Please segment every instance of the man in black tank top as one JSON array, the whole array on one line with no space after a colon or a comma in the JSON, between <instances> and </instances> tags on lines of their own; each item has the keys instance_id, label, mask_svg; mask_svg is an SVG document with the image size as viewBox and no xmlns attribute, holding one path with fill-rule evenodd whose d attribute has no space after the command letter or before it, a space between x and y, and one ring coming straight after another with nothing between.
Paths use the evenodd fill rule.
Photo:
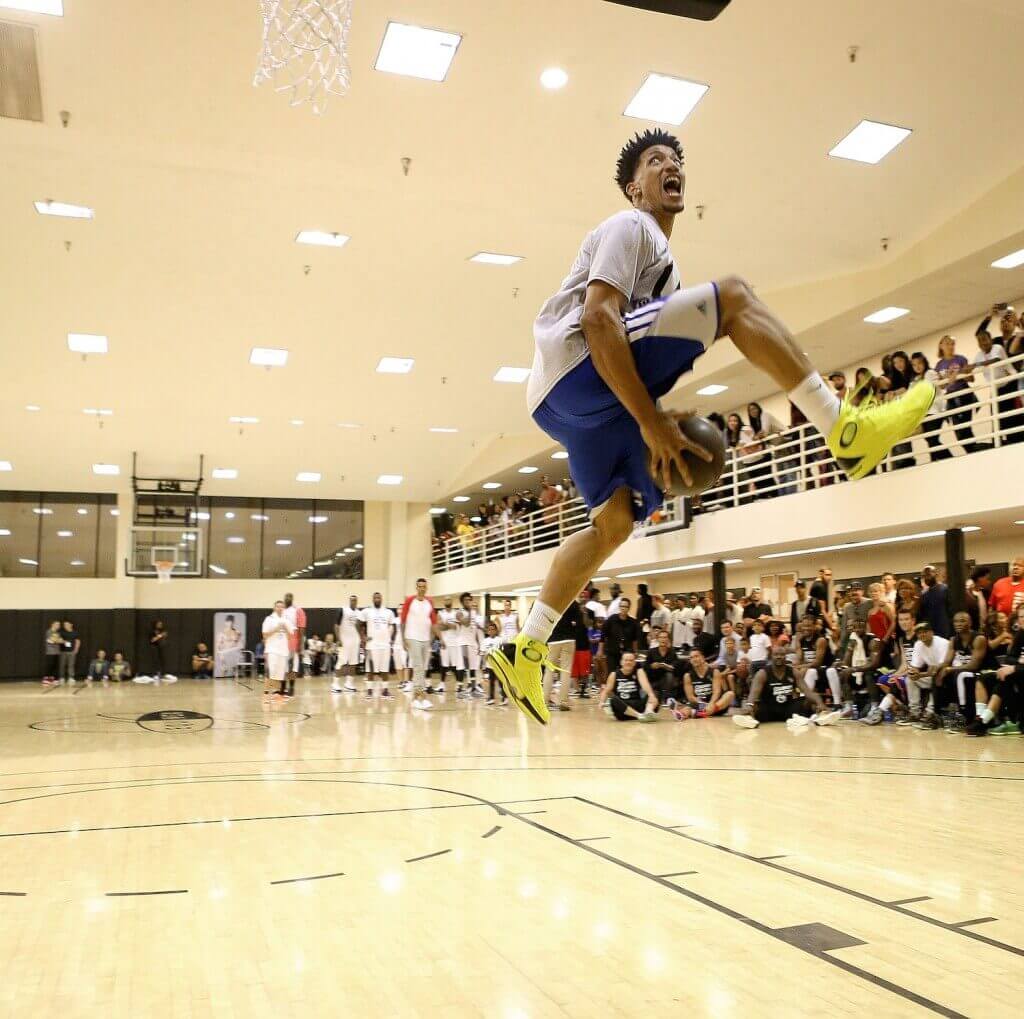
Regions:
<instances>
[{"instance_id":1,"label":"man in black tank top","mask_svg":"<svg viewBox=\"0 0 1024 1019\"><path fill-rule=\"evenodd\" d=\"M995 690L985 707L981 711L977 720L986 726L993 726L989 731L992 736L1021 736L1021 716L1024 705L1024 625L1020 625L1003 663L997 670ZM1004 708L1007 718L1000 724L995 724Z\"/></svg>"},{"instance_id":2,"label":"man in black tank top","mask_svg":"<svg viewBox=\"0 0 1024 1019\"><path fill-rule=\"evenodd\" d=\"M823 701L815 690L806 688L798 677L796 669L787 662L787 652L783 646L772 650L770 663L755 674L751 687L750 700L743 713L732 716L735 725L745 728L755 728L762 722L785 721L793 728L799 728L813 720L815 724L824 725L838 721L840 712L827 712ZM803 719L800 725L793 724L795 719Z\"/></svg>"},{"instance_id":3,"label":"man in black tank top","mask_svg":"<svg viewBox=\"0 0 1024 1019\"><path fill-rule=\"evenodd\" d=\"M794 672L807 688L819 693L830 691L833 705L838 708L842 706L844 701L839 673L833 666L835 658L827 637L817 632L815 621L810 617L805 617L801 622L798 629L799 636L796 645L797 660L794 666Z\"/></svg>"},{"instance_id":4,"label":"man in black tank top","mask_svg":"<svg viewBox=\"0 0 1024 1019\"><path fill-rule=\"evenodd\" d=\"M669 704L677 718L696 717L709 717L727 711L735 698L734 692L726 688L724 679L719 671L710 664L699 650L695 648L691 651L689 664L683 676L683 685L686 701L685 707L676 708L675 704Z\"/></svg>"},{"instance_id":5,"label":"man in black tank top","mask_svg":"<svg viewBox=\"0 0 1024 1019\"><path fill-rule=\"evenodd\" d=\"M937 674L936 681L943 689L946 698L951 700L954 683L963 721L956 719L952 731L964 731L973 736L986 736L988 726L976 717L976 700L986 703L995 683L998 663L984 635L975 633L971 627L971 620L968 612L957 612L953 618L954 635L950 642L944 665Z\"/></svg>"},{"instance_id":6,"label":"man in black tank top","mask_svg":"<svg viewBox=\"0 0 1024 1019\"><path fill-rule=\"evenodd\" d=\"M600 694L599 707L605 707L606 703L617 720L621 721L636 720L644 722L653 722L659 706L658 698L643 669L637 667L635 652L626 652L622 656L618 669L610 674L607 681Z\"/></svg>"}]
</instances>

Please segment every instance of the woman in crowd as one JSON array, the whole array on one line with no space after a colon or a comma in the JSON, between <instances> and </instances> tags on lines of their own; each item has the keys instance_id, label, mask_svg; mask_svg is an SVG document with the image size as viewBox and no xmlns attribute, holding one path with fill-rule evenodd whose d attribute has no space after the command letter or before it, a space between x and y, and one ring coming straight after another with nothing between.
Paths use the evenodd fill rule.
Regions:
<instances>
[{"instance_id":1,"label":"woman in crowd","mask_svg":"<svg viewBox=\"0 0 1024 1019\"><path fill-rule=\"evenodd\" d=\"M941 416L945 409L945 399L938 375L932 368L926 355L921 352L914 352L911 357L911 384L921 381L928 381L936 385L936 396L931 415L922 424L922 431L929 448L930 461L944 460L952 456L951 451L942 445L939 435L942 425Z\"/></svg>"},{"instance_id":2,"label":"woman in crowd","mask_svg":"<svg viewBox=\"0 0 1024 1019\"><path fill-rule=\"evenodd\" d=\"M750 451L754 454L749 461L751 465L751 478L756 489L762 497L769 498L776 494L765 490L772 489L773 483L771 449L778 444L783 429L780 423L769 413L764 412L760 404L751 401L747 408L749 423L756 444ZM756 454L758 448L762 451Z\"/></svg>"},{"instance_id":3,"label":"woman in crowd","mask_svg":"<svg viewBox=\"0 0 1024 1019\"><path fill-rule=\"evenodd\" d=\"M917 585L914 581L906 578L898 581L896 587L896 596L894 608L896 612L905 611L913 613L916 618L920 595Z\"/></svg>"},{"instance_id":4,"label":"woman in crowd","mask_svg":"<svg viewBox=\"0 0 1024 1019\"><path fill-rule=\"evenodd\" d=\"M978 401L969 385L972 376L969 363L965 357L956 353L956 340L948 334L939 341L936 369L946 400L946 409L953 412L949 418L954 430L957 440L968 454L979 450L971 423L973 411Z\"/></svg>"},{"instance_id":5,"label":"woman in crowd","mask_svg":"<svg viewBox=\"0 0 1024 1019\"><path fill-rule=\"evenodd\" d=\"M781 647L786 648L790 643L790 637L786 630L783 622L779 620L769 620L767 628L767 635L770 640L772 649Z\"/></svg>"},{"instance_id":6,"label":"woman in crowd","mask_svg":"<svg viewBox=\"0 0 1024 1019\"><path fill-rule=\"evenodd\" d=\"M749 426L744 424L738 413L730 413L726 420L725 439L727 448L732 451L732 470L736 477L736 485L741 496L740 504L750 503L754 488L745 455L755 447L753 432ZM743 458L742 464L739 458Z\"/></svg>"},{"instance_id":7,"label":"woman in crowd","mask_svg":"<svg viewBox=\"0 0 1024 1019\"><path fill-rule=\"evenodd\" d=\"M909 356L904 350L898 350L891 355L889 367L885 371L888 387L885 395L886 399L894 399L904 394L915 380ZM895 446L891 455L892 470L898 470L913 466L915 461L912 455L912 443L906 442Z\"/></svg>"},{"instance_id":8,"label":"woman in crowd","mask_svg":"<svg viewBox=\"0 0 1024 1019\"><path fill-rule=\"evenodd\" d=\"M1007 615L1002 612L989 612L986 624L986 635L991 651L997 656L1005 655L1013 642L1013 635L1009 628Z\"/></svg>"},{"instance_id":9,"label":"woman in crowd","mask_svg":"<svg viewBox=\"0 0 1024 1019\"><path fill-rule=\"evenodd\" d=\"M874 637L883 642L887 642L895 627L895 611L886 598L884 584L875 582L871 584L868 591L872 604L867 621L867 629Z\"/></svg>"}]
</instances>

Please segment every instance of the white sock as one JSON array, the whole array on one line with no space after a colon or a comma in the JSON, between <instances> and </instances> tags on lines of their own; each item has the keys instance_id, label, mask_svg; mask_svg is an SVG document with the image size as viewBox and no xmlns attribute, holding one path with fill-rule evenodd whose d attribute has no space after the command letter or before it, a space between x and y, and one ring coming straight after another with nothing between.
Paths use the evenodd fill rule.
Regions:
<instances>
[{"instance_id":1,"label":"white sock","mask_svg":"<svg viewBox=\"0 0 1024 1019\"><path fill-rule=\"evenodd\" d=\"M822 434L827 437L838 419L840 411L840 402L835 393L816 370L806 378L795 388L787 394L789 399Z\"/></svg>"},{"instance_id":2,"label":"white sock","mask_svg":"<svg viewBox=\"0 0 1024 1019\"><path fill-rule=\"evenodd\" d=\"M882 700L879 705L880 710L884 712L890 710L894 703L894 699L891 694L887 694Z\"/></svg>"},{"instance_id":3,"label":"white sock","mask_svg":"<svg viewBox=\"0 0 1024 1019\"><path fill-rule=\"evenodd\" d=\"M995 715L993 711L986 706L979 712L979 716L984 723L987 724L994 720Z\"/></svg>"},{"instance_id":4,"label":"white sock","mask_svg":"<svg viewBox=\"0 0 1024 1019\"><path fill-rule=\"evenodd\" d=\"M529 638L546 643L559 619L561 614L539 600L533 604L522 631Z\"/></svg>"}]
</instances>

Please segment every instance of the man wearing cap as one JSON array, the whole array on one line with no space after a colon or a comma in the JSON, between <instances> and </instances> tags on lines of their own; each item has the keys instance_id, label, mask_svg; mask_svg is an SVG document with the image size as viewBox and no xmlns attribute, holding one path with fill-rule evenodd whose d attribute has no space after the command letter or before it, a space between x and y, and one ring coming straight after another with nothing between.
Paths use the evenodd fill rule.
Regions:
<instances>
[{"instance_id":1,"label":"man wearing cap","mask_svg":"<svg viewBox=\"0 0 1024 1019\"><path fill-rule=\"evenodd\" d=\"M762 600L760 588L753 588L750 593L747 603L743 610L742 615L743 620L763 619L764 617L771 618L773 611L771 606Z\"/></svg>"},{"instance_id":2,"label":"man wearing cap","mask_svg":"<svg viewBox=\"0 0 1024 1019\"><path fill-rule=\"evenodd\" d=\"M926 699L926 706L919 725L920 729L935 730L942 728L937 713L935 678L944 667L949 645L949 640L935 634L930 621L920 621L915 628L916 639L907 673L907 693L912 712L920 708L923 694ZM884 699L881 706L884 711Z\"/></svg>"},{"instance_id":3,"label":"man wearing cap","mask_svg":"<svg viewBox=\"0 0 1024 1019\"><path fill-rule=\"evenodd\" d=\"M852 632L854 622L863 622L866 628L871 607L871 603L864 596L864 587L862 581L853 581L849 588L849 597L842 610L839 643L840 649L845 649L847 639Z\"/></svg>"},{"instance_id":4,"label":"man wearing cap","mask_svg":"<svg viewBox=\"0 0 1024 1019\"><path fill-rule=\"evenodd\" d=\"M806 582L802 580L798 580L795 585L796 599L791 603L790 618L790 627L792 634L796 633L799 622L806 615L820 615L820 607L816 601L809 597Z\"/></svg>"},{"instance_id":5,"label":"man wearing cap","mask_svg":"<svg viewBox=\"0 0 1024 1019\"><path fill-rule=\"evenodd\" d=\"M837 397L841 400L847 395L847 382L845 373L841 371L834 371L828 376L828 380L834 391Z\"/></svg>"},{"instance_id":6,"label":"man wearing cap","mask_svg":"<svg viewBox=\"0 0 1024 1019\"><path fill-rule=\"evenodd\" d=\"M922 593L919 600L917 612L918 621L926 621L930 623L935 634L948 639L952 632L951 618L952 614L948 586L941 582L934 566L929 564L922 567L921 580Z\"/></svg>"}]
</instances>

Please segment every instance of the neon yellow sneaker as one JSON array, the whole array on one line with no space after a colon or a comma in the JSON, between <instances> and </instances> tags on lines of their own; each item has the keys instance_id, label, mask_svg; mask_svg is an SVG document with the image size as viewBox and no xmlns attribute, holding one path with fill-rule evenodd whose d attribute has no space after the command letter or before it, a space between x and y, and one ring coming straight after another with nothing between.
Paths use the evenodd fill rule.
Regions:
<instances>
[{"instance_id":1,"label":"neon yellow sneaker","mask_svg":"<svg viewBox=\"0 0 1024 1019\"><path fill-rule=\"evenodd\" d=\"M908 439L920 426L935 400L936 390L932 382L922 381L915 384L902 396L887 402L878 402L873 395L865 396L859 406L854 406L849 393L842 403L840 414L828 437L828 446L839 465L852 481L867 476L888 454L895 445Z\"/></svg>"},{"instance_id":2,"label":"neon yellow sneaker","mask_svg":"<svg viewBox=\"0 0 1024 1019\"><path fill-rule=\"evenodd\" d=\"M552 666L548 659L548 645L519 633L511 643L505 644L491 652L487 658L487 664L499 680L507 696L524 714L544 725L549 722L550 715L543 692L542 673L545 665Z\"/></svg>"}]
</instances>

